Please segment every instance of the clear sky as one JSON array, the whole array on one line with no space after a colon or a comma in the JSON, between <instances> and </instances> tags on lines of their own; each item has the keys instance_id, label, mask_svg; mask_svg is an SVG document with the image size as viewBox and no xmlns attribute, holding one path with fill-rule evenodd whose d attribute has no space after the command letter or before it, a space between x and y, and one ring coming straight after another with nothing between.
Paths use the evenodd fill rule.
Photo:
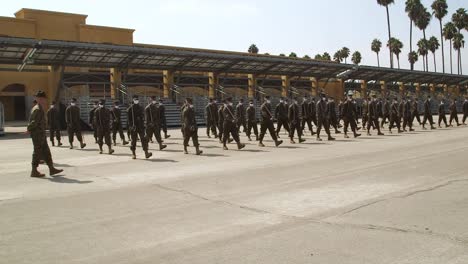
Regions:
<instances>
[{"instance_id":1,"label":"clear sky","mask_svg":"<svg viewBox=\"0 0 468 264\"><path fill-rule=\"evenodd\" d=\"M11 16L21 8L30 8L86 14L88 24L129 28L135 29L134 42L167 45L238 51L245 51L252 42L259 47L261 53L277 54L295 52L300 56L307 54L312 57L318 53L328 52L332 55L337 50L344 46L361 52L363 56L362 65L377 65L376 55L370 49L371 40L378 38L385 44L388 38L385 8L378 5L376 0L291 0L287 1L245 0L115 0L111 1L81 0L77 1L51 0L19 0L15 1L3 1L0 16ZM402 68L409 68L407 57L409 50L409 20L404 10L404 0L395 0L396 4L390 6L390 16L393 36L399 38L405 45L400 59ZM451 14L458 8L462 7L468 10L468 0L448 0L449 14L445 19L444 23L451 19ZM439 21L433 18L427 32L427 37L434 36L440 39ZM468 49L462 49L462 58L464 73L468 75ZM380 57L382 66L389 66L388 50L384 49ZM422 32L415 28L413 38L413 47L422 36ZM449 42L445 42L446 54L446 70L450 70L449 61ZM438 71L442 71L441 50L436 53ZM429 70L434 71L432 53L429 58ZM423 4L430 9L431 0L422 0ZM416 69L422 69L422 58L416 63ZM464 30L465 39L468 43L468 34ZM454 72L456 72L456 62L454 53Z\"/></svg>"}]
</instances>

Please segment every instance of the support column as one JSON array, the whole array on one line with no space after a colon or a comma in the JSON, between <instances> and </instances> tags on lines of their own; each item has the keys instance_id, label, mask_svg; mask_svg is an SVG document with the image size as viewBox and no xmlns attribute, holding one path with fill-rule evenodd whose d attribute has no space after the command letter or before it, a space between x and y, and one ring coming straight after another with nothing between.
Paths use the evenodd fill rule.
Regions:
<instances>
[{"instance_id":1,"label":"support column","mask_svg":"<svg viewBox=\"0 0 468 264\"><path fill-rule=\"evenodd\" d=\"M256 78L253 74L248 74L248 97L251 99L255 97Z\"/></svg>"},{"instance_id":2,"label":"support column","mask_svg":"<svg viewBox=\"0 0 468 264\"><path fill-rule=\"evenodd\" d=\"M367 81L363 80L361 84L361 98L366 98L367 96L367 85L368 87Z\"/></svg>"},{"instance_id":3,"label":"support column","mask_svg":"<svg viewBox=\"0 0 468 264\"><path fill-rule=\"evenodd\" d=\"M290 80L289 76L281 76L282 84L282 93L281 93L283 97L288 97L289 95L290 84Z\"/></svg>"},{"instance_id":4,"label":"support column","mask_svg":"<svg viewBox=\"0 0 468 264\"><path fill-rule=\"evenodd\" d=\"M399 91L400 97L404 97L406 92L406 88L404 83L403 82L399 82Z\"/></svg>"},{"instance_id":5,"label":"support column","mask_svg":"<svg viewBox=\"0 0 468 264\"><path fill-rule=\"evenodd\" d=\"M120 99L119 98L119 96L118 96L121 83L122 83L122 74L120 70L116 68L111 68L110 71L110 95L112 100Z\"/></svg>"},{"instance_id":6,"label":"support column","mask_svg":"<svg viewBox=\"0 0 468 264\"><path fill-rule=\"evenodd\" d=\"M311 82L311 94L314 98L315 97L318 95L318 89L319 85L318 84L318 80L314 77L312 77L310 78Z\"/></svg>"},{"instance_id":7,"label":"support column","mask_svg":"<svg viewBox=\"0 0 468 264\"><path fill-rule=\"evenodd\" d=\"M386 97L387 91L387 83L384 81L380 81L381 91L381 93L382 97Z\"/></svg>"},{"instance_id":8,"label":"support column","mask_svg":"<svg viewBox=\"0 0 468 264\"><path fill-rule=\"evenodd\" d=\"M421 84L420 83L416 83L415 85L416 95L418 98L420 96L421 88Z\"/></svg>"},{"instance_id":9,"label":"support column","mask_svg":"<svg viewBox=\"0 0 468 264\"><path fill-rule=\"evenodd\" d=\"M219 83L219 80L218 75L213 72L209 72L211 73L208 73L209 86L209 90L208 92L209 98L215 98L216 96L216 89Z\"/></svg>"},{"instance_id":10,"label":"support column","mask_svg":"<svg viewBox=\"0 0 468 264\"><path fill-rule=\"evenodd\" d=\"M174 83L174 75L173 71L168 70L164 70L163 73L163 97L165 98L169 98L170 96L170 91Z\"/></svg>"}]
</instances>

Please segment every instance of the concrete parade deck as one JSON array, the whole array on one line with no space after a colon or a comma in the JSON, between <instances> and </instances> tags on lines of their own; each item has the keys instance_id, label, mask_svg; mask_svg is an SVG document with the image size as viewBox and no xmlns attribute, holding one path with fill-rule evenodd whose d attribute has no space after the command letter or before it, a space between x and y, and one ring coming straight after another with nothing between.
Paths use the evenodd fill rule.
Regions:
<instances>
[{"instance_id":1,"label":"concrete parade deck","mask_svg":"<svg viewBox=\"0 0 468 264\"><path fill-rule=\"evenodd\" d=\"M468 262L468 126L423 131L417 126L417 131L410 133L385 135L345 139L341 133L335 142L318 142L308 135L304 144L290 144L285 133L280 134L286 143L277 149L267 134L264 149L242 136L242 141L247 144L246 150L238 151L233 143L230 151L223 151L217 140L206 138L204 128L199 129L202 156L195 156L193 147L189 147L190 155L184 155L180 131L171 129L167 150L157 151L157 145L152 143L153 158L144 161L141 148L137 149L138 160L132 161L129 147L117 146L115 155L99 155L91 135L86 135L87 149L69 150L66 137L62 148L51 147L55 163L66 171L59 176L39 179L29 178L32 144L29 138L17 135L0 139L0 263L44 263L48 264L81 263L188 263L192 264L227 263L343 263L347 264L386 263L462 264ZM39 166L40 171L47 172L47 166Z\"/></svg>"}]
</instances>

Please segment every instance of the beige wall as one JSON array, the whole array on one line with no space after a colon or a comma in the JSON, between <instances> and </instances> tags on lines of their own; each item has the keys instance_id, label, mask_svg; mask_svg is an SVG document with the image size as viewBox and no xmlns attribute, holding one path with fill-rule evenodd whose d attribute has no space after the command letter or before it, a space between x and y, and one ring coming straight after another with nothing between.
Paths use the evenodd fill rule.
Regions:
<instances>
[{"instance_id":1,"label":"beige wall","mask_svg":"<svg viewBox=\"0 0 468 264\"><path fill-rule=\"evenodd\" d=\"M87 25L80 25L79 28L80 41L84 42L103 43L107 43L125 45L133 45L133 34L134 30L128 29L123 29L106 27Z\"/></svg>"},{"instance_id":2,"label":"beige wall","mask_svg":"<svg viewBox=\"0 0 468 264\"><path fill-rule=\"evenodd\" d=\"M7 36L15 37L34 38L36 37L36 25L34 20L22 19L18 19L6 17L0 17L0 35Z\"/></svg>"}]
</instances>

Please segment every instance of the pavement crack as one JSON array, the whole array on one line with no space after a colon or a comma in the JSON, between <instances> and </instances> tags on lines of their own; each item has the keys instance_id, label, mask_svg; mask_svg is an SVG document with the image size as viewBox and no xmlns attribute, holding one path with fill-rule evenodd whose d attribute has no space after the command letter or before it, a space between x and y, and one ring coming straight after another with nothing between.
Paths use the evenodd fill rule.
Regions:
<instances>
[{"instance_id":1,"label":"pavement crack","mask_svg":"<svg viewBox=\"0 0 468 264\"><path fill-rule=\"evenodd\" d=\"M451 184L459 182L463 182L468 181L468 179L457 179L455 180L451 180L441 184L424 189L413 191L401 196L395 197L396 198L405 198L421 193L433 191L447 186Z\"/></svg>"}]
</instances>

